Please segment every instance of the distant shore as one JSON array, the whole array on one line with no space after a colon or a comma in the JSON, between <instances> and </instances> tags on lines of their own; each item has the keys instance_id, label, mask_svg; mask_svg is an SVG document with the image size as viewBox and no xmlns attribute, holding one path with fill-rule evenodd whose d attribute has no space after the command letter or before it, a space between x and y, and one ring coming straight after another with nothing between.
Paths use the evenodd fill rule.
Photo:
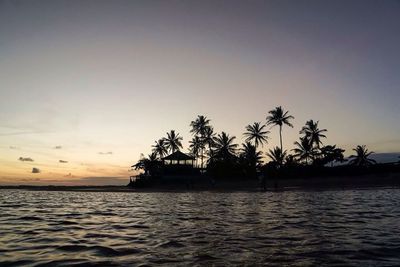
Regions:
<instances>
[{"instance_id":1,"label":"distant shore","mask_svg":"<svg viewBox=\"0 0 400 267\"><path fill-rule=\"evenodd\" d=\"M58 186L54 185L42 186L21 185L15 186L0 186L0 189L10 189L36 191L63 191L86 192L178 192L193 192L200 191L223 192L252 192L265 191L258 180L234 180L230 181L226 180L221 180L212 185L208 183L202 183L194 184L189 188L184 185L178 185L174 184L156 186L144 188L131 188L124 186L114 186L110 185L106 186ZM310 190L329 190L352 189L387 188L388 187L400 188L400 173L391 173L387 174L374 174L355 176L341 176L319 177L292 179L267 179L266 184L266 191Z\"/></svg>"}]
</instances>

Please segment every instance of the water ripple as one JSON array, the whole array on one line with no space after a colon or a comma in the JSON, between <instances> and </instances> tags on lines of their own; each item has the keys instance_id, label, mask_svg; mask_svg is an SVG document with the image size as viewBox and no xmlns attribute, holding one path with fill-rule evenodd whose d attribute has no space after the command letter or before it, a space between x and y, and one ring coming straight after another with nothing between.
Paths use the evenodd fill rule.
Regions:
<instances>
[{"instance_id":1,"label":"water ripple","mask_svg":"<svg viewBox=\"0 0 400 267\"><path fill-rule=\"evenodd\" d=\"M152 266L157 265L172 266L258 266L262 265L277 266L287 265L296 266L369 266L384 265L391 266L400 264L400 189L378 189L376 190L308 191L253 193L220 193L204 192L182 193L121 193L99 192L51 192L8 190L0 190L0 266Z\"/></svg>"}]
</instances>

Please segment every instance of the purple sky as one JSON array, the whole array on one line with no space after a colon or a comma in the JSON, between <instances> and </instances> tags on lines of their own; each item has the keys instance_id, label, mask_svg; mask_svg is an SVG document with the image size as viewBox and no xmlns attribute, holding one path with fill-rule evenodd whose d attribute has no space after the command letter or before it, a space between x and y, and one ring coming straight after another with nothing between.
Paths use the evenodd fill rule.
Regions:
<instances>
[{"instance_id":1,"label":"purple sky","mask_svg":"<svg viewBox=\"0 0 400 267\"><path fill-rule=\"evenodd\" d=\"M346 149L347 156L357 144L364 144L376 152L400 152L399 100L400 96L400 1L142 1L0 1L0 163L3 167L0 171L0 183L29 183L33 181L74 181L79 184L92 178L103 182L114 177L125 177L129 175L128 168L139 158L140 152L149 153L153 142L171 129L177 130L184 138L185 150L190 139L189 124L199 113L208 116L218 132L223 130L237 137L237 143L241 142L245 125L258 121L264 122L268 110L281 105L295 117L293 129L284 128L284 146L290 149L299 136L298 132L307 119L320 120L320 127L329 129L326 144L335 144ZM276 129L271 129L270 143L263 151L276 145L279 141ZM19 157L32 158L34 162L18 161ZM32 168L40 168L40 173L31 174Z\"/></svg>"}]
</instances>

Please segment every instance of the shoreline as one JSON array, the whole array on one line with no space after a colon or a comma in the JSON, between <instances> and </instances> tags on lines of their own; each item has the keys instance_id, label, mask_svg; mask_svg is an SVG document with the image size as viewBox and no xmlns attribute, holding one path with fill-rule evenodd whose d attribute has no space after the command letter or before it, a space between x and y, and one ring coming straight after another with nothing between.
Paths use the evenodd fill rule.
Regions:
<instances>
[{"instance_id":1,"label":"shoreline","mask_svg":"<svg viewBox=\"0 0 400 267\"><path fill-rule=\"evenodd\" d=\"M60 191L83 192L113 192L134 193L169 192L173 193L198 192L266 192L272 192L295 191L300 190L304 191L333 190L369 189L382 188L400 188L400 173L391 173L387 174L372 174L357 176L340 176L318 177L303 178L267 179L265 191L258 180L234 180L230 181L226 180L218 181L212 186L208 183L198 183L189 188L181 184L175 185L171 184L154 186L145 188L130 188L126 186L115 186L111 185L99 186L62 186L52 185L42 186L28 185L0 186L0 190L15 190L38 191Z\"/></svg>"}]
</instances>

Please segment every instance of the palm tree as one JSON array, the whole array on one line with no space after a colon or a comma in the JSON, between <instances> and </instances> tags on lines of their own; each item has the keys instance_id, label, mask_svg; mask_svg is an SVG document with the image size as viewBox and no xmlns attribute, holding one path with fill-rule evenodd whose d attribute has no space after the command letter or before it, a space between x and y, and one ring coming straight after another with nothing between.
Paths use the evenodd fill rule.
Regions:
<instances>
[{"instance_id":1,"label":"palm tree","mask_svg":"<svg viewBox=\"0 0 400 267\"><path fill-rule=\"evenodd\" d=\"M250 142L245 142L247 143L242 144L242 147L240 156L250 167L254 167L255 169L262 161L262 152L256 150L256 146L251 144Z\"/></svg>"},{"instance_id":2,"label":"palm tree","mask_svg":"<svg viewBox=\"0 0 400 267\"><path fill-rule=\"evenodd\" d=\"M189 147L192 154L196 159L196 166L197 164L197 159L199 155L200 151L202 151L204 148L204 143L199 136L194 136L192 140L188 142L190 143L190 145Z\"/></svg>"},{"instance_id":3,"label":"palm tree","mask_svg":"<svg viewBox=\"0 0 400 267\"><path fill-rule=\"evenodd\" d=\"M298 166L298 162L295 156L296 155L288 154L286 157L285 161L285 165L291 167Z\"/></svg>"},{"instance_id":4,"label":"palm tree","mask_svg":"<svg viewBox=\"0 0 400 267\"><path fill-rule=\"evenodd\" d=\"M212 126L208 126L205 130L204 134L204 138L203 140L205 145L207 145L209 149L209 157L213 156L212 155L212 150L214 146L214 140L216 135Z\"/></svg>"},{"instance_id":5,"label":"palm tree","mask_svg":"<svg viewBox=\"0 0 400 267\"><path fill-rule=\"evenodd\" d=\"M307 138L311 145L315 144L318 147L316 148L320 148L320 146L322 143L321 138L326 138L326 137L323 133L327 132L327 130L325 129L319 129L318 126L319 121L314 122L313 120L310 120L306 122L305 127L304 125L299 133L304 135Z\"/></svg>"},{"instance_id":6,"label":"palm tree","mask_svg":"<svg viewBox=\"0 0 400 267\"><path fill-rule=\"evenodd\" d=\"M345 152L345 150L340 148L336 148L336 145L326 145L321 148L322 162L324 165L330 162L332 167L335 161L338 162L343 162L345 161L343 153Z\"/></svg>"},{"instance_id":7,"label":"palm tree","mask_svg":"<svg viewBox=\"0 0 400 267\"><path fill-rule=\"evenodd\" d=\"M145 163L146 159L142 153L140 156L140 157L139 161L135 164L130 167L134 168L136 170L145 169Z\"/></svg>"},{"instance_id":8,"label":"palm tree","mask_svg":"<svg viewBox=\"0 0 400 267\"><path fill-rule=\"evenodd\" d=\"M236 150L236 149L238 145L233 143L233 142L236 137L234 136L230 137L229 135L224 132L220 133L222 134L218 134L218 136L214 138L215 155L219 158L224 159L222 160L230 159L235 156Z\"/></svg>"},{"instance_id":9,"label":"palm tree","mask_svg":"<svg viewBox=\"0 0 400 267\"><path fill-rule=\"evenodd\" d=\"M190 126L193 128L189 131L195 135L197 135L204 136L206 128L210 125L209 124L210 120L206 117L202 115L199 115L196 119L190 123Z\"/></svg>"},{"instance_id":10,"label":"palm tree","mask_svg":"<svg viewBox=\"0 0 400 267\"><path fill-rule=\"evenodd\" d=\"M285 161L287 154L287 150L283 151L278 147L277 146L272 150L270 149L268 153L267 151L267 155L272 161L280 166L282 166L284 161Z\"/></svg>"},{"instance_id":11,"label":"palm tree","mask_svg":"<svg viewBox=\"0 0 400 267\"><path fill-rule=\"evenodd\" d=\"M206 117L202 115L197 115L199 116L195 120L190 123L191 128L190 132L195 135L200 136L200 142L203 142L206 130L209 126L210 120ZM203 168L204 152L205 145L201 145L200 151L201 163L201 168Z\"/></svg>"},{"instance_id":12,"label":"palm tree","mask_svg":"<svg viewBox=\"0 0 400 267\"><path fill-rule=\"evenodd\" d=\"M146 158L142 153L141 156L141 157L137 163L131 166L132 167L136 170L140 170L140 169L144 170L146 176L147 175L151 175L155 174L156 171L158 166L159 166L159 162L157 159L157 154L153 152Z\"/></svg>"},{"instance_id":13,"label":"palm tree","mask_svg":"<svg viewBox=\"0 0 400 267\"><path fill-rule=\"evenodd\" d=\"M300 137L300 142L297 141L294 143L297 147L291 150L296 154L293 155L299 158L299 160L305 160L305 164L308 165L308 160L312 161L315 157L317 153L317 152L316 148L312 145L306 137L302 137L301 139Z\"/></svg>"},{"instance_id":14,"label":"palm tree","mask_svg":"<svg viewBox=\"0 0 400 267\"><path fill-rule=\"evenodd\" d=\"M167 132L167 138L166 136L165 141L167 149L171 151L171 153L174 153L175 151L179 151L180 148L182 148L182 144L181 142L183 138L179 136L179 132L177 135L175 132L175 130L171 130L168 134Z\"/></svg>"},{"instance_id":15,"label":"palm tree","mask_svg":"<svg viewBox=\"0 0 400 267\"><path fill-rule=\"evenodd\" d=\"M257 150L255 146L249 142L245 142L247 143L242 144L241 152L239 158L239 162L241 166L242 169L247 177L252 177L252 178L256 177L257 171L257 167L259 167L262 161L262 152Z\"/></svg>"},{"instance_id":16,"label":"palm tree","mask_svg":"<svg viewBox=\"0 0 400 267\"><path fill-rule=\"evenodd\" d=\"M247 125L246 127L246 131L244 134L245 138L246 137L245 141L248 142L254 140L254 144L256 148L260 145L263 146L264 143L267 143L268 136L266 135L270 133L270 131L266 131L263 129L267 126L265 125L259 125L262 123L258 122L256 122L252 124L254 125Z\"/></svg>"},{"instance_id":17,"label":"palm tree","mask_svg":"<svg viewBox=\"0 0 400 267\"><path fill-rule=\"evenodd\" d=\"M167 154L168 152L168 150L166 144L166 140L163 138L156 141L155 140L155 145L151 146L153 147L153 152L161 158Z\"/></svg>"},{"instance_id":18,"label":"palm tree","mask_svg":"<svg viewBox=\"0 0 400 267\"><path fill-rule=\"evenodd\" d=\"M280 148L281 152L283 150L282 141L282 126L286 124L287 125L293 128L293 126L290 122L289 120L294 119L294 117L290 115L288 115L288 111L285 112L281 106L280 106L268 112L270 115L266 117L267 123L268 125L279 126L280 144Z\"/></svg>"},{"instance_id":19,"label":"palm tree","mask_svg":"<svg viewBox=\"0 0 400 267\"><path fill-rule=\"evenodd\" d=\"M363 166L368 166L376 163L376 161L367 157L371 156L370 155L374 153L375 152L368 152L368 150L365 145L359 145L354 149L353 149L356 153L356 155L352 155L348 158L351 159L348 164L352 165Z\"/></svg>"}]
</instances>

